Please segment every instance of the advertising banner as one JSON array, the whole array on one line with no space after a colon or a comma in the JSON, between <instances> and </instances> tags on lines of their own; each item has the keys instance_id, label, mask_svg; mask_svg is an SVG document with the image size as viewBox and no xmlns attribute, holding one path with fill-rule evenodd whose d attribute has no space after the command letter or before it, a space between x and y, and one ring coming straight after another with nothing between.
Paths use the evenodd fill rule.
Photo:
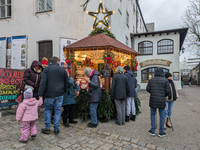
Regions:
<instances>
[{"instance_id":1,"label":"advertising banner","mask_svg":"<svg viewBox=\"0 0 200 150\"><path fill-rule=\"evenodd\" d=\"M22 97L24 84L23 81L24 71L22 70L16 70L10 69L0 68L0 111L9 110L15 109L17 106L18 102L22 102Z\"/></svg>"},{"instance_id":2,"label":"advertising banner","mask_svg":"<svg viewBox=\"0 0 200 150\"><path fill-rule=\"evenodd\" d=\"M0 38L0 68L6 68L6 38Z\"/></svg>"},{"instance_id":3,"label":"advertising banner","mask_svg":"<svg viewBox=\"0 0 200 150\"><path fill-rule=\"evenodd\" d=\"M26 36L18 36L16 37L12 37L12 49L11 62L12 66L11 64L12 69L25 69L26 65L26 43L27 45L26 40Z\"/></svg>"},{"instance_id":4,"label":"advertising banner","mask_svg":"<svg viewBox=\"0 0 200 150\"><path fill-rule=\"evenodd\" d=\"M63 51L63 48L77 41L76 39L64 38L60 38L60 63L62 64L59 64L63 67L64 66L65 58Z\"/></svg>"},{"instance_id":5,"label":"advertising banner","mask_svg":"<svg viewBox=\"0 0 200 150\"><path fill-rule=\"evenodd\" d=\"M11 41L11 37L8 37L7 40L7 46L6 59L6 67L7 69L11 69L11 43L12 45Z\"/></svg>"}]
</instances>

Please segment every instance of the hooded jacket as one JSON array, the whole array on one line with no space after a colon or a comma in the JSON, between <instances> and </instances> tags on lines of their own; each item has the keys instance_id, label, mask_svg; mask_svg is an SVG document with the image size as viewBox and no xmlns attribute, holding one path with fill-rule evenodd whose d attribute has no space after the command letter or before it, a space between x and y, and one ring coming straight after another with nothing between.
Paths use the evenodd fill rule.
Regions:
<instances>
[{"instance_id":1,"label":"hooded jacket","mask_svg":"<svg viewBox=\"0 0 200 150\"><path fill-rule=\"evenodd\" d=\"M129 91L129 95L128 93L127 97L132 97L136 96L136 90L135 90L137 83L133 73L131 70L127 70L124 74L128 79Z\"/></svg>"},{"instance_id":2,"label":"hooded jacket","mask_svg":"<svg viewBox=\"0 0 200 150\"><path fill-rule=\"evenodd\" d=\"M112 82L111 97L112 100L124 100L128 97L129 93L129 91L128 78L124 75L123 74L118 72L116 75L114 75Z\"/></svg>"},{"instance_id":3,"label":"hooded jacket","mask_svg":"<svg viewBox=\"0 0 200 150\"><path fill-rule=\"evenodd\" d=\"M42 97L44 95L45 98L55 98L61 96L63 96L67 91L69 87L69 79L67 73L65 69L59 66L59 64L55 63L53 63L51 64L43 70L42 77L40 84L40 86L39 90L38 95Z\"/></svg>"},{"instance_id":4,"label":"hooded jacket","mask_svg":"<svg viewBox=\"0 0 200 150\"><path fill-rule=\"evenodd\" d=\"M32 62L31 67L25 70L23 80L25 83L26 84L31 86L34 87L33 96L34 97L37 99L39 99L38 96L38 91L41 78L41 72L36 72L34 69L35 66L40 66L42 70L42 67L40 63L40 62L35 60L35 61ZM37 79L37 84L36 82Z\"/></svg>"},{"instance_id":5,"label":"hooded jacket","mask_svg":"<svg viewBox=\"0 0 200 150\"><path fill-rule=\"evenodd\" d=\"M29 99L24 99L22 103L19 106L16 113L16 120L18 121L22 119L22 121L33 121L37 119L38 117L38 106L41 106L43 104L43 100L42 98L38 100L34 99L36 98L33 98Z\"/></svg>"},{"instance_id":6,"label":"hooded jacket","mask_svg":"<svg viewBox=\"0 0 200 150\"><path fill-rule=\"evenodd\" d=\"M155 72L155 77L149 80L148 84L146 88L146 90L150 93L150 97L149 106L153 108L159 108L164 109L165 107L165 97L169 95L170 88L168 80L166 79L164 75L163 68L157 68Z\"/></svg>"},{"instance_id":7,"label":"hooded jacket","mask_svg":"<svg viewBox=\"0 0 200 150\"><path fill-rule=\"evenodd\" d=\"M63 100L63 106L68 105L76 104L76 103L74 96L74 91L75 93L74 89L74 85L77 91L81 91L80 90L79 86L75 83L74 84L74 80L70 77L72 76L69 76L70 80L69 78L69 87L67 91L64 95Z\"/></svg>"},{"instance_id":8,"label":"hooded jacket","mask_svg":"<svg viewBox=\"0 0 200 150\"><path fill-rule=\"evenodd\" d=\"M89 89L88 93L90 100L91 103L98 103L101 99L102 95L102 91L101 90L99 78L100 74L98 71L94 70L93 69L90 75L90 78Z\"/></svg>"}]
</instances>

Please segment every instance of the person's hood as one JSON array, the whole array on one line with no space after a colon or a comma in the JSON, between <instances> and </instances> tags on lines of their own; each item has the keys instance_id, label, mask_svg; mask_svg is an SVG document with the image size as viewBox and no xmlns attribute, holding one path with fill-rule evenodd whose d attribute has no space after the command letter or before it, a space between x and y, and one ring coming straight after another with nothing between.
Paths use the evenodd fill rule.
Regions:
<instances>
[{"instance_id":1,"label":"person's hood","mask_svg":"<svg viewBox=\"0 0 200 150\"><path fill-rule=\"evenodd\" d=\"M160 67L156 69L155 72L155 76L165 77L164 73L163 68L160 68Z\"/></svg>"},{"instance_id":2,"label":"person's hood","mask_svg":"<svg viewBox=\"0 0 200 150\"><path fill-rule=\"evenodd\" d=\"M134 76L132 71L131 70L127 70L125 73L126 75L126 73L132 76L133 77Z\"/></svg>"},{"instance_id":3,"label":"person's hood","mask_svg":"<svg viewBox=\"0 0 200 150\"><path fill-rule=\"evenodd\" d=\"M32 70L35 66L40 66L42 69L41 63L38 61L34 60L31 65Z\"/></svg>"},{"instance_id":4,"label":"person's hood","mask_svg":"<svg viewBox=\"0 0 200 150\"><path fill-rule=\"evenodd\" d=\"M37 102L38 101L34 98L30 98L32 99L24 99L23 102L25 105L30 106L34 106Z\"/></svg>"},{"instance_id":5,"label":"person's hood","mask_svg":"<svg viewBox=\"0 0 200 150\"><path fill-rule=\"evenodd\" d=\"M94 75L100 76L100 73L97 71L93 69L91 72L90 77Z\"/></svg>"}]
</instances>

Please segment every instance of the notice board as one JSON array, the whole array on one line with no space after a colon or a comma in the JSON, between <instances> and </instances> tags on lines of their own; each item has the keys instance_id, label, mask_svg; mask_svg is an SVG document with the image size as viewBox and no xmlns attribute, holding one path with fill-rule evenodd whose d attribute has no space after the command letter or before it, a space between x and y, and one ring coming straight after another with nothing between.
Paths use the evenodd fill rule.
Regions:
<instances>
[{"instance_id":1,"label":"notice board","mask_svg":"<svg viewBox=\"0 0 200 150\"><path fill-rule=\"evenodd\" d=\"M0 68L0 111L9 110L15 109L17 107L18 103L17 101L21 101L22 100L22 96L23 92L24 84L23 80L24 72L23 70L10 69Z\"/></svg>"}]
</instances>

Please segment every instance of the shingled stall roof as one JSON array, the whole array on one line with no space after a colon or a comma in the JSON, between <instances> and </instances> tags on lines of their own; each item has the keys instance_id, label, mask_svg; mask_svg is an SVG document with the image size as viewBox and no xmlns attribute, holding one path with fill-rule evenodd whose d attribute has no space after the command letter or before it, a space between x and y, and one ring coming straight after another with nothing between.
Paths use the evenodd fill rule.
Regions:
<instances>
[{"instance_id":1,"label":"shingled stall roof","mask_svg":"<svg viewBox=\"0 0 200 150\"><path fill-rule=\"evenodd\" d=\"M134 53L135 55L139 55L139 53L125 45L117 40L110 37L102 33L93 36L89 36L78 41L65 47L64 50L66 50L70 49L76 51L80 51L86 49L103 49L107 49L111 48L116 49L120 51L125 51L129 53Z\"/></svg>"}]
</instances>

